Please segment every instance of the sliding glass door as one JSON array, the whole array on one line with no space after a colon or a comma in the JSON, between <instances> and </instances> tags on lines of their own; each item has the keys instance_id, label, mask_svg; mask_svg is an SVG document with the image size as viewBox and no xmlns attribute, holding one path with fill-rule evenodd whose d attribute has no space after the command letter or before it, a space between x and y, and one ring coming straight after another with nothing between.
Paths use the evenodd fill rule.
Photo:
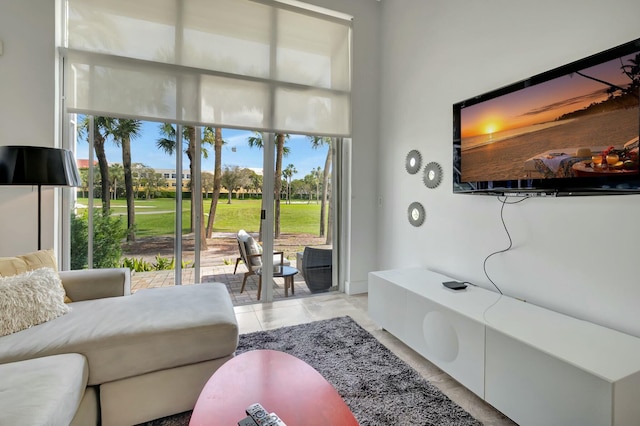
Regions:
<instances>
[{"instance_id":1,"label":"sliding glass door","mask_svg":"<svg viewBox=\"0 0 640 426\"><path fill-rule=\"evenodd\" d=\"M201 168L198 159L201 153L202 129L198 127L187 128L169 123L160 123L83 115L71 115L68 138L75 153L82 178L82 185L72 203L71 220L71 269L117 267L124 266L139 274L135 282L134 290L142 286L152 287L200 282L199 255L198 245L206 249L206 239L201 238L203 227L203 210L202 197L192 195L201 193L201 182L192 179L193 171Z\"/></svg>"},{"instance_id":2,"label":"sliding glass door","mask_svg":"<svg viewBox=\"0 0 640 426\"><path fill-rule=\"evenodd\" d=\"M133 271L132 290L212 281L225 282L236 304L263 302L335 290L338 282L338 245L333 243L340 230L338 192L340 177L340 140L335 138L268 133L197 126L191 127L166 123L71 114L68 138L77 158L83 184L77 191L70 213L71 269L127 267ZM260 245L263 252L275 254L262 256L259 272L242 261L236 238L241 230L245 231ZM243 277L250 271L255 273L244 280L230 276ZM258 295L259 282L263 283Z\"/></svg>"}]
</instances>

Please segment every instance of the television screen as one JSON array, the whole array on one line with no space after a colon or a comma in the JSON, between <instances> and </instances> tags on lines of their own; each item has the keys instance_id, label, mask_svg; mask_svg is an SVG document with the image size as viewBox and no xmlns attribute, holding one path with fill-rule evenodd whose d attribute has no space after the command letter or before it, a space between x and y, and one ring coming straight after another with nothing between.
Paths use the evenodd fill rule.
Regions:
<instances>
[{"instance_id":1,"label":"television screen","mask_svg":"<svg viewBox=\"0 0 640 426\"><path fill-rule=\"evenodd\" d=\"M534 190L550 192L565 190L595 191L610 190L637 190L640 186L638 171L638 148L640 129L639 89L640 85L640 39L500 89L454 104L454 192L517 190Z\"/></svg>"}]
</instances>

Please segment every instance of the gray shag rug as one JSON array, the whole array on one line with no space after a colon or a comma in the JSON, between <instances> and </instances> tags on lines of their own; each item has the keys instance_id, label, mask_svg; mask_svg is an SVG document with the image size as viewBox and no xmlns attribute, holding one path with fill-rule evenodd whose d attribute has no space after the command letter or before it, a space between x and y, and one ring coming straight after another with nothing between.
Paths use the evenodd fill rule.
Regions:
<instances>
[{"instance_id":1,"label":"gray shag rug","mask_svg":"<svg viewBox=\"0 0 640 426\"><path fill-rule=\"evenodd\" d=\"M481 424L408 365L401 360L348 316L271 330L240 335L237 353L260 349L270 349L285 352L302 359L322 374L335 388L350 408L360 425L406 425L461 426ZM145 426L187 426L190 418L188 412L145 423Z\"/></svg>"}]
</instances>

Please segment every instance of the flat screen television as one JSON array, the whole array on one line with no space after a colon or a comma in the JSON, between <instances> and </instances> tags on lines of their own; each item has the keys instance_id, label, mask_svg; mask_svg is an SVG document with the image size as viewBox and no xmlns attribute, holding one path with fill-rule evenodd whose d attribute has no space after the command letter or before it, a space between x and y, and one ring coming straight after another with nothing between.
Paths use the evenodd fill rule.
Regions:
<instances>
[{"instance_id":1,"label":"flat screen television","mask_svg":"<svg viewBox=\"0 0 640 426\"><path fill-rule=\"evenodd\" d=\"M518 82L457 103L453 105L453 193L491 194L562 195L587 195L640 193L640 177L638 163L638 144L640 132L640 38L624 44Z\"/></svg>"}]
</instances>

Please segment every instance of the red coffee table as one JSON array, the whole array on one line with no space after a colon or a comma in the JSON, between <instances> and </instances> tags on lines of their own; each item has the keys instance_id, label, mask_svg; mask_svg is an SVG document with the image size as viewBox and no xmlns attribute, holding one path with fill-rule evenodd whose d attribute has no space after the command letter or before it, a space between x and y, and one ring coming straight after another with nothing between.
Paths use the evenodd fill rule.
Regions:
<instances>
[{"instance_id":1,"label":"red coffee table","mask_svg":"<svg viewBox=\"0 0 640 426\"><path fill-rule=\"evenodd\" d=\"M357 426L358 422L335 389L314 369L303 361L287 353L271 350L256 350L241 354L228 361L214 373L203 389L197 401L190 420L190 426L214 425L219 426L237 426L238 422L246 416L245 409L253 403L260 403L268 413L275 412L287 426L328 426Z\"/></svg>"}]
</instances>

